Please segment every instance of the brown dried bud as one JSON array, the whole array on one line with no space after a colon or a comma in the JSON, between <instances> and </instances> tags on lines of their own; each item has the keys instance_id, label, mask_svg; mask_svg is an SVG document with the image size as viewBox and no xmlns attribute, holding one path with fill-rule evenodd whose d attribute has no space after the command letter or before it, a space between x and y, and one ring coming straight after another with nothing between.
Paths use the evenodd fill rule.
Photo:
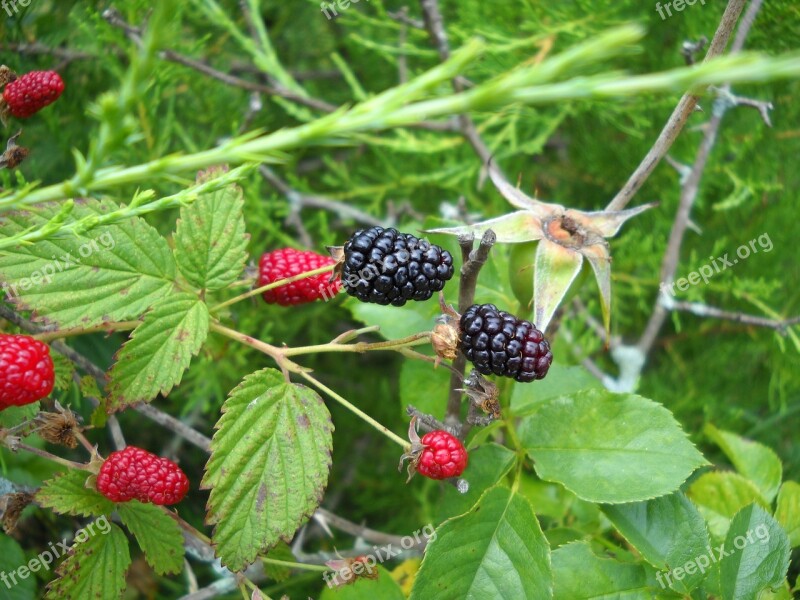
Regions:
<instances>
[{"instance_id":1,"label":"brown dried bud","mask_svg":"<svg viewBox=\"0 0 800 600\"><path fill-rule=\"evenodd\" d=\"M8 140L6 151L0 155L0 168L6 167L10 169L15 168L25 160L29 153L27 148L17 145L16 141L22 133L21 129L20 131Z\"/></svg>"},{"instance_id":2,"label":"brown dried bud","mask_svg":"<svg viewBox=\"0 0 800 600\"><path fill-rule=\"evenodd\" d=\"M460 340L460 315L453 307L446 304L444 298L444 294L440 292L439 298L440 306L442 313L437 320L438 324L435 326L431 335L431 343L438 357L442 359L451 360L455 359L458 351L458 347Z\"/></svg>"},{"instance_id":3,"label":"brown dried bud","mask_svg":"<svg viewBox=\"0 0 800 600\"><path fill-rule=\"evenodd\" d=\"M57 412L53 413L40 412L35 419L36 427L36 431L41 438L51 443L65 446L72 449L78 447L78 440L75 433L80 431L80 425L76 414L68 409L65 409L56 402L56 408Z\"/></svg>"},{"instance_id":4,"label":"brown dried bud","mask_svg":"<svg viewBox=\"0 0 800 600\"><path fill-rule=\"evenodd\" d=\"M468 378L464 380L465 388L461 390L470 398L471 402L481 409L485 413L495 419L501 418L499 399L499 390L495 384L485 378L477 370L473 369Z\"/></svg>"},{"instance_id":5,"label":"brown dried bud","mask_svg":"<svg viewBox=\"0 0 800 600\"><path fill-rule=\"evenodd\" d=\"M436 353L440 358L448 360L454 360L456 356L459 340L459 332L457 328L450 324L440 323L433 330L431 337L432 345Z\"/></svg>"},{"instance_id":6,"label":"brown dried bud","mask_svg":"<svg viewBox=\"0 0 800 600\"><path fill-rule=\"evenodd\" d=\"M34 498L33 494L25 492L19 492L0 496L0 516L5 533L10 534L15 530L21 514L26 507L32 502Z\"/></svg>"},{"instance_id":7,"label":"brown dried bud","mask_svg":"<svg viewBox=\"0 0 800 600\"><path fill-rule=\"evenodd\" d=\"M16 75L10 68L5 65L0 65L0 88L1 88L12 81L16 80Z\"/></svg>"}]
</instances>

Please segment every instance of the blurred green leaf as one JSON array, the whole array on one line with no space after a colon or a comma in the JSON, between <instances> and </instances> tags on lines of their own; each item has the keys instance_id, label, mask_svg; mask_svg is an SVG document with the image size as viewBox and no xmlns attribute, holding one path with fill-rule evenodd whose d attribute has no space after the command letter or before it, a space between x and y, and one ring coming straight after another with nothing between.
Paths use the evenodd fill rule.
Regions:
<instances>
[{"instance_id":1,"label":"blurred green leaf","mask_svg":"<svg viewBox=\"0 0 800 600\"><path fill-rule=\"evenodd\" d=\"M710 424L706 424L704 431L709 438L720 447L739 473L754 483L759 489L767 502L773 501L781 484L783 470L781 462L776 453L762 444L744 438L733 433L718 429Z\"/></svg>"},{"instance_id":2,"label":"blurred green leaf","mask_svg":"<svg viewBox=\"0 0 800 600\"><path fill-rule=\"evenodd\" d=\"M768 587L776 587L782 583L786 575L789 564L790 548L789 540L784 530L764 509L755 504L751 504L737 513L731 522L725 541L725 555L721 561L721 583L723 600L749 600L758 598L761 591Z\"/></svg>"},{"instance_id":3,"label":"blurred green leaf","mask_svg":"<svg viewBox=\"0 0 800 600\"><path fill-rule=\"evenodd\" d=\"M436 531L436 539L429 544L409 600L461 600L465 598L529 598L546 599L552 597L552 578L549 547L528 501L504 487L496 487L489 490L468 514L445 521Z\"/></svg>"},{"instance_id":4,"label":"blurred green leaf","mask_svg":"<svg viewBox=\"0 0 800 600\"><path fill-rule=\"evenodd\" d=\"M520 441L533 459L536 472L543 480L560 482L579 497L593 502L622 503L649 499L675 491L695 469L707 463L698 450L692 445L670 412L651 400L635 395L616 394L603 390L589 389L553 399L539 406L536 412L522 419L518 431Z\"/></svg>"}]
</instances>

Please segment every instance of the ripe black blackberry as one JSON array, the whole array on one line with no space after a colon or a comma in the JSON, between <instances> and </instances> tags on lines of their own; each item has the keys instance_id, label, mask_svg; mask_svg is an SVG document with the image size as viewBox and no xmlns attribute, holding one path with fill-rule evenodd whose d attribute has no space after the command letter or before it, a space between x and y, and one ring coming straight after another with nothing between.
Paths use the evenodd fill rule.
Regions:
<instances>
[{"instance_id":1,"label":"ripe black blackberry","mask_svg":"<svg viewBox=\"0 0 800 600\"><path fill-rule=\"evenodd\" d=\"M344 259L341 278L346 292L362 301L384 305L402 306L409 300L427 300L436 292L441 290L454 273L453 259L450 253L438 246L409 234L402 233L393 228L376 227L355 232L343 247Z\"/></svg>"},{"instance_id":2,"label":"ripe black blackberry","mask_svg":"<svg viewBox=\"0 0 800 600\"><path fill-rule=\"evenodd\" d=\"M552 362L552 355L549 344L541 332L532 323L500 310L493 304L476 304L469 307L460 318L461 338L459 348L481 373L511 377L520 382L528 382L545 377Z\"/></svg>"}]
</instances>

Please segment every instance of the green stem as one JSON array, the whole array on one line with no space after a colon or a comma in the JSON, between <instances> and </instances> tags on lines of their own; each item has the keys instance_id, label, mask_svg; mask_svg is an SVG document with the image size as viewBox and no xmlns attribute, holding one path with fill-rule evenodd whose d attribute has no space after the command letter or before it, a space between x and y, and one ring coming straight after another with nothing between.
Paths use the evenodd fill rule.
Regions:
<instances>
[{"instance_id":1,"label":"green stem","mask_svg":"<svg viewBox=\"0 0 800 600\"><path fill-rule=\"evenodd\" d=\"M30 446L20 442L15 444L13 449L7 444L5 445L14 451L15 450L23 450L41 457L71 469L77 469L91 472L89 465L77 463L52 454L44 450Z\"/></svg>"},{"instance_id":2,"label":"green stem","mask_svg":"<svg viewBox=\"0 0 800 600\"><path fill-rule=\"evenodd\" d=\"M399 339L373 343L361 342L350 344L329 343L325 344L281 349L281 353L285 356L294 356L302 354L333 352L356 352L360 353L372 351L391 350L399 350L403 348L425 344L430 340L431 334L430 330Z\"/></svg>"},{"instance_id":3,"label":"green stem","mask_svg":"<svg viewBox=\"0 0 800 600\"><path fill-rule=\"evenodd\" d=\"M273 282L249 291L219 304L209 309L212 313L247 299L251 297L259 295L265 292L291 283L299 280L333 271L336 265L330 265L322 267Z\"/></svg>"},{"instance_id":4,"label":"green stem","mask_svg":"<svg viewBox=\"0 0 800 600\"><path fill-rule=\"evenodd\" d=\"M326 572L331 569L322 565L315 565L295 562L266 558L260 558L263 563L286 567L296 569L320 572Z\"/></svg>"},{"instance_id":5,"label":"green stem","mask_svg":"<svg viewBox=\"0 0 800 600\"><path fill-rule=\"evenodd\" d=\"M299 374L313 385L321 390L366 422L378 431L402 447L407 450L411 443L394 433L357 407L338 394L317 380L307 372L303 372Z\"/></svg>"},{"instance_id":6,"label":"green stem","mask_svg":"<svg viewBox=\"0 0 800 600\"><path fill-rule=\"evenodd\" d=\"M36 334L31 337L45 343L64 338L101 332L113 332L133 330L141 324L141 321L124 321L122 322L103 323L89 327L75 327Z\"/></svg>"}]
</instances>

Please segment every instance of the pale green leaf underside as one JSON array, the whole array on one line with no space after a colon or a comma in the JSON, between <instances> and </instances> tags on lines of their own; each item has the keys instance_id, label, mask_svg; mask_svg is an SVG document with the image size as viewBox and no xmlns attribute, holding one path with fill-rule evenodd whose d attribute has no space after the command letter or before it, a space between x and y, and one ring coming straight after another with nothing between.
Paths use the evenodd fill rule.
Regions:
<instances>
[{"instance_id":1,"label":"pale green leaf underside","mask_svg":"<svg viewBox=\"0 0 800 600\"><path fill-rule=\"evenodd\" d=\"M132 218L113 225L97 227L81 235L70 235L4 250L0 255L0 283L7 284L22 305L35 311L37 319L46 319L64 326L89 326L109 321L121 321L139 317L156 301L172 289L176 274L175 263L167 243L156 230L139 218ZM4 214L0 220L0 237L13 235L32 226L39 227L58 212L58 204L47 204L35 213L23 212ZM111 201L77 200L70 220L114 211L119 207Z\"/></svg>"},{"instance_id":2,"label":"pale green leaf underside","mask_svg":"<svg viewBox=\"0 0 800 600\"><path fill-rule=\"evenodd\" d=\"M575 542L560 547L553 551L552 558L554 577L554 600L598 600L602 599L629 600L648 600L652 598L645 571L641 565L626 564L610 559L600 558L593 553L587 542Z\"/></svg>"},{"instance_id":3,"label":"pale green leaf underside","mask_svg":"<svg viewBox=\"0 0 800 600\"><path fill-rule=\"evenodd\" d=\"M248 376L231 394L223 407L223 414L212 442L212 453L202 485L211 490L206 522L215 526L213 540L222 563L233 571L241 571L261 553L272 547L281 539L288 540L302 523L318 506L327 482L331 459L333 428L328 410L319 395L305 386L287 383L280 372L273 369L264 369Z\"/></svg>"},{"instance_id":4,"label":"pale green leaf underside","mask_svg":"<svg viewBox=\"0 0 800 600\"><path fill-rule=\"evenodd\" d=\"M704 431L722 450L740 474L754 483L768 502L773 501L781 484L783 474L781 460L774 451L767 446L726 431L717 429L713 425L707 424Z\"/></svg>"},{"instance_id":5,"label":"pale green leaf underside","mask_svg":"<svg viewBox=\"0 0 800 600\"><path fill-rule=\"evenodd\" d=\"M17 541L7 535L0 533L0 573L8 574L14 572L22 565L26 564L27 558ZM37 596L36 591L37 585L36 581L33 577L29 577L23 580L17 579L17 585L13 585L8 589L5 584L1 589L3 600L34 600ZM9 578L9 585L11 581Z\"/></svg>"},{"instance_id":6,"label":"pale green leaf underside","mask_svg":"<svg viewBox=\"0 0 800 600\"><path fill-rule=\"evenodd\" d=\"M181 273L194 286L212 291L221 289L235 281L244 268L247 257L246 247L248 238L246 234L243 213L243 194L238 186L232 185L224 189L202 195L192 204L181 209L175 236L175 257Z\"/></svg>"},{"instance_id":7,"label":"pale green leaf underside","mask_svg":"<svg viewBox=\"0 0 800 600\"><path fill-rule=\"evenodd\" d=\"M178 293L159 300L145 316L142 324L137 327L118 354L116 362L110 373L108 410L115 411L141 401L149 402L159 394L167 395L174 386L179 384L194 355L199 351L207 337L209 324L209 313L206 305L194 295L186 293Z\"/></svg>"},{"instance_id":8,"label":"pale green leaf underside","mask_svg":"<svg viewBox=\"0 0 800 600\"><path fill-rule=\"evenodd\" d=\"M648 501L604 506L603 511L617 529L641 554L650 564L661 570L668 571L676 566L684 565L705 552L710 542L703 518L696 507L680 491L675 493ZM695 570L681 579L670 580L677 592L688 593L700 584L706 576L702 571Z\"/></svg>"},{"instance_id":9,"label":"pale green leaf underside","mask_svg":"<svg viewBox=\"0 0 800 600\"><path fill-rule=\"evenodd\" d=\"M60 514L65 514L84 517L108 515L114 510L114 503L107 499L94 489L87 489L86 484L89 472L77 470L69 470L44 483L36 495L36 501L43 508L49 508Z\"/></svg>"},{"instance_id":10,"label":"pale green leaf underside","mask_svg":"<svg viewBox=\"0 0 800 600\"><path fill-rule=\"evenodd\" d=\"M125 575L131 561L127 538L121 529L112 523L108 523L109 528L107 533L103 533L95 522L94 533L85 542L76 544L70 551L70 555L58 568L56 572L59 578L49 584L45 600L79 600L96 599L108 600L119 598L126 586Z\"/></svg>"},{"instance_id":11,"label":"pale green leaf underside","mask_svg":"<svg viewBox=\"0 0 800 600\"><path fill-rule=\"evenodd\" d=\"M183 544L183 537L176 521L171 518L157 506L133 500L129 502L117 505L117 511L123 523L135 537L146 558L147 562L158 574L162 575L179 573L182 569L184 553Z\"/></svg>"},{"instance_id":12,"label":"pale green leaf underside","mask_svg":"<svg viewBox=\"0 0 800 600\"><path fill-rule=\"evenodd\" d=\"M769 506L753 483L737 473L731 472L709 472L703 474L695 480L687 490L687 495L697 506L708 524L710 533L717 538L721 538L726 535L731 519L739 510L754 502L761 504L765 509Z\"/></svg>"},{"instance_id":13,"label":"pale green leaf underside","mask_svg":"<svg viewBox=\"0 0 800 600\"><path fill-rule=\"evenodd\" d=\"M800 546L800 484L793 481L786 481L782 486L778 494L775 517L788 533L792 547Z\"/></svg>"},{"instance_id":14,"label":"pale green leaf underside","mask_svg":"<svg viewBox=\"0 0 800 600\"><path fill-rule=\"evenodd\" d=\"M561 396L541 405L537 411L522 421L519 430L520 440L533 459L537 474L543 479L561 483L582 499L594 502L617 503L640 501L664 495L676 490L696 468L708 463L688 439L670 412L659 404L637 395L615 394L605 390L587 389L568 396Z\"/></svg>"},{"instance_id":15,"label":"pale green leaf underside","mask_svg":"<svg viewBox=\"0 0 800 600\"><path fill-rule=\"evenodd\" d=\"M504 487L494 487L487 492L468 514L448 520L437 529L435 541L429 543L409 600L484 600L488 598L533 598L545 600L552 597L552 578L549 547L528 501Z\"/></svg>"},{"instance_id":16,"label":"pale green leaf underside","mask_svg":"<svg viewBox=\"0 0 800 600\"><path fill-rule=\"evenodd\" d=\"M760 592L768 587L776 587L782 583L789 567L790 545L787 535L778 523L762 508L756 504L752 504L739 511L733 518L725 540L725 553L720 566L720 576L722 596L723 600L750 600L758 597Z\"/></svg>"}]
</instances>

